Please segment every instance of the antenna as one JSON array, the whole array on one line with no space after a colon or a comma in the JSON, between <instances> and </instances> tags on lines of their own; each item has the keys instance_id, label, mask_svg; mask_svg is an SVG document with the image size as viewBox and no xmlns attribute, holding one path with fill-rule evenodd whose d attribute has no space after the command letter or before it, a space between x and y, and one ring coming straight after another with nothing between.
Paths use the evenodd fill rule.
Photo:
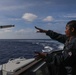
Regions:
<instances>
[{"instance_id":1,"label":"antenna","mask_svg":"<svg viewBox=\"0 0 76 75\"><path fill-rule=\"evenodd\" d=\"M5 28L14 27L16 25L2 25L4 26L0 26L0 29Z\"/></svg>"}]
</instances>

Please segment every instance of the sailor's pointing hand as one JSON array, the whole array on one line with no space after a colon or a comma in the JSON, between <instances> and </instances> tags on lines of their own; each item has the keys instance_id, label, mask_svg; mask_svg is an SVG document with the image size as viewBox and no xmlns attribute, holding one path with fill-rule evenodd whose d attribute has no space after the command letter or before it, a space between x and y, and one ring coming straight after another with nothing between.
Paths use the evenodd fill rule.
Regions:
<instances>
[{"instance_id":1,"label":"sailor's pointing hand","mask_svg":"<svg viewBox=\"0 0 76 75\"><path fill-rule=\"evenodd\" d=\"M35 27L38 31L36 32L45 33L47 32L47 30L44 30L35 26Z\"/></svg>"}]
</instances>

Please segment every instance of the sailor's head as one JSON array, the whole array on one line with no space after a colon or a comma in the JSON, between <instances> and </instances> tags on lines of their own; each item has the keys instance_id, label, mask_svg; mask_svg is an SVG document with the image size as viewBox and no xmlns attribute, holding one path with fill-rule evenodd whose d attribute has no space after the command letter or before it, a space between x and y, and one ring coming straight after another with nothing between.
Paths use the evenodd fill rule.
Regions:
<instances>
[{"instance_id":1,"label":"sailor's head","mask_svg":"<svg viewBox=\"0 0 76 75\"><path fill-rule=\"evenodd\" d=\"M65 32L68 37L72 36L76 36L76 20L72 20L70 21L66 24L66 28Z\"/></svg>"}]
</instances>

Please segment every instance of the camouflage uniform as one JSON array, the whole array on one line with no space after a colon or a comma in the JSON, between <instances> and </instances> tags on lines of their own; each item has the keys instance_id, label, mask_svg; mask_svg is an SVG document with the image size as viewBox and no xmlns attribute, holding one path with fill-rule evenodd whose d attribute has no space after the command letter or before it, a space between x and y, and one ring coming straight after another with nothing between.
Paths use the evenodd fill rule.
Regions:
<instances>
[{"instance_id":1,"label":"camouflage uniform","mask_svg":"<svg viewBox=\"0 0 76 75\"><path fill-rule=\"evenodd\" d=\"M48 30L46 34L46 35L51 36L49 37L60 42L64 44L64 47L62 51L54 52L50 54L47 54L46 59L47 64L50 66L49 69L52 69L50 70L52 74L50 75L76 75L75 68L76 70L76 36L72 37L72 38L70 41L69 38L66 37L66 35L64 35L51 31L53 30Z\"/></svg>"}]
</instances>

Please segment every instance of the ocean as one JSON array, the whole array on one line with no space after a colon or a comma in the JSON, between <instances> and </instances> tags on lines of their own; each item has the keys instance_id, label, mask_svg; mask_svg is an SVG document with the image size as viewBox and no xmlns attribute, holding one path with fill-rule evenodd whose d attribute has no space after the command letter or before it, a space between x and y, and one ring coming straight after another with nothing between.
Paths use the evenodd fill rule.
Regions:
<instances>
[{"instance_id":1,"label":"ocean","mask_svg":"<svg viewBox=\"0 0 76 75\"><path fill-rule=\"evenodd\" d=\"M49 39L0 39L0 65L5 63L9 61L10 59L23 58L23 57L28 59L29 58L34 58L35 54L34 52L36 51L41 52L48 52L52 50L59 50L63 49L63 47L64 45L56 41Z\"/></svg>"}]
</instances>

